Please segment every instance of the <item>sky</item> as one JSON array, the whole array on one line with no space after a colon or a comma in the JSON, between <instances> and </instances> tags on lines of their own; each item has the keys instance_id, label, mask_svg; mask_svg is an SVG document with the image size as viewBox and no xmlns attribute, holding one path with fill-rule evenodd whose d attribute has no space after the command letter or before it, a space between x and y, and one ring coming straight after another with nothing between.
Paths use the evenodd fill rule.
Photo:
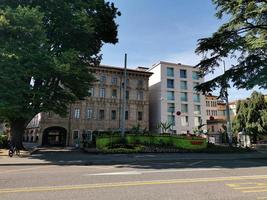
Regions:
<instances>
[{"instance_id":1,"label":"sky","mask_svg":"<svg viewBox=\"0 0 267 200\"><path fill-rule=\"evenodd\" d=\"M108 44L104 45L101 52L103 55L101 64L123 67L124 63L124 54L127 53L127 68L136 68L137 66L150 67L154 64L163 61L193 65L197 64L201 57L197 56L194 52L197 46L197 40L201 38L208 37L214 32L223 24L223 20L218 20L215 16L215 7L210 0L113 0L114 4L118 8L122 15L115 20L118 24L118 37L119 41L116 45ZM229 91L229 100L231 101L248 97L252 91L238 90L232 87ZM216 70L214 74L210 74L204 79L209 80L224 72L222 67ZM226 60L226 68L231 65L234 61ZM256 87L255 90L260 91L267 95L267 90L260 90ZM218 94L215 90L214 94Z\"/></svg>"}]
</instances>

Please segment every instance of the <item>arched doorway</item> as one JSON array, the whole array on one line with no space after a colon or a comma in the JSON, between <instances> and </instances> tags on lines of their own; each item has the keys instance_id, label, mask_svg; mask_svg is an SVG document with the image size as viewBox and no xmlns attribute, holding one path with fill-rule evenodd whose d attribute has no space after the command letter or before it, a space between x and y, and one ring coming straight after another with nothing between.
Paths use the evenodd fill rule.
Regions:
<instances>
[{"instance_id":1,"label":"arched doorway","mask_svg":"<svg viewBox=\"0 0 267 200\"><path fill-rule=\"evenodd\" d=\"M45 129L43 133L43 136L42 145L47 146L65 146L66 144L66 136L67 132L65 128L61 127L53 126L55 127L50 127Z\"/></svg>"}]
</instances>

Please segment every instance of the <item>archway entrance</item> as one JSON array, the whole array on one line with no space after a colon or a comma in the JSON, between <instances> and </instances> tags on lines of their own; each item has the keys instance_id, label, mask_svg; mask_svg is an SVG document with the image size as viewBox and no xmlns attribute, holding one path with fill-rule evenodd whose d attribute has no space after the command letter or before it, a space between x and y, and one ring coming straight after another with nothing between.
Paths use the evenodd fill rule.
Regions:
<instances>
[{"instance_id":1,"label":"archway entrance","mask_svg":"<svg viewBox=\"0 0 267 200\"><path fill-rule=\"evenodd\" d=\"M43 133L43 136L42 145L47 146L65 146L66 144L66 138L67 132L65 128L61 127L56 127L50 127L45 129Z\"/></svg>"}]
</instances>

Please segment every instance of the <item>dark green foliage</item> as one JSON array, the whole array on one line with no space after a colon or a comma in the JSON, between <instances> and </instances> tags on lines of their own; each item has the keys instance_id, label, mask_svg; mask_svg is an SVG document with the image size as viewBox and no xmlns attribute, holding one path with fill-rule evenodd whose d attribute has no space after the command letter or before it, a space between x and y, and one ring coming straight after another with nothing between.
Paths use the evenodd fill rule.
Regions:
<instances>
[{"instance_id":1,"label":"dark green foliage","mask_svg":"<svg viewBox=\"0 0 267 200\"><path fill-rule=\"evenodd\" d=\"M39 0L4 0L0 2L0 61L0 119L8 121L11 126L12 138L17 145L15 146L21 146L23 130L29 122L37 113L41 112L52 111L63 116L67 114L67 108L69 104L86 96L89 88L94 80L93 76L87 66L97 66L101 60L100 49L104 43L111 43L115 44L118 41L117 36L117 26L114 20L119 13L113 4L107 3L103 0L79 0L75 1L69 0L51 0L47 1Z\"/></svg>"},{"instance_id":2,"label":"dark green foliage","mask_svg":"<svg viewBox=\"0 0 267 200\"><path fill-rule=\"evenodd\" d=\"M262 135L267 134L267 104L262 94L257 92L253 92L250 98L246 100L239 101L237 105L237 111L236 109L237 114L233 122L233 128L234 132L238 132L243 131L247 134L248 134L253 137L254 142L256 142L259 135Z\"/></svg>"},{"instance_id":3,"label":"dark green foliage","mask_svg":"<svg viewBox=\"0 0 267 200\"><path fill-rule=\"evenodd\" d=\"M167 135L135 135L131 134L133 135L127 135L125 136L125 140L123 143L120 136L114 137L98 137L96 140L96 145L97 149L99 149L108 148L118 144L123 146L128 145L144 145L148 147L170 148L185 149L199 149L206 148L207 143L205 138L198 137L194 137Z\"/></svg>"},{"instance_id":4,"label":"dark green foliage","mask_svg":"<svg viewBox=\"0 0 267 200\"><path fill-rule=\"evenodd\" d=\"M141 126L138 122L138 124L134 125L131 130L130 132L134 134L138 134L141 133Z\"/></svg>"},{"instance_id":5,"label":"dark green foliage","mask_svg":"<svg viewBox=\"0 0 267 200\"><path fill-rule=\"evenodd\" d=\"M226 73L198 86L197 89L205 92L209 92L217 88L221 88L221 96L225 96L225 88L229 86L227 83L230 79L237 88L243 88L250 89L257 85L263 88L267 88L267 8L267 0L248 0L244 1L228 0L213 0L213 2L216 6L217 10L216 16L220 19L225 16L229 20L218 29L211 37L200 39L196 51L197 54L202 54L204 59L196 66L200 68L201 76L214 71L214 69L220 65L221 60L227 57L235 58L238 63L227 70Z\"/></svg>"},{"instance_id":6,"label":"dark green foliage","mask_svg":"<svg viewBox=\"0 0 267 200\"><path fill-rule=\"evenodd\" d=\"M165 121L167 122L160 122L157 126L156 128L159 129L161 129L161 133L164 134L166 134L173 124L174 123L169 122Z\"/></svg>"},{"instance_id":7,"label":"dark green foliage","mask_svg":"<svg viewBox=\"0 0 267 200\"><path fill-rule=\"evenodd\" d=\"M7 135L0 134L0 148L8 148L8 139Z\"/></svg>"}]
</instances>

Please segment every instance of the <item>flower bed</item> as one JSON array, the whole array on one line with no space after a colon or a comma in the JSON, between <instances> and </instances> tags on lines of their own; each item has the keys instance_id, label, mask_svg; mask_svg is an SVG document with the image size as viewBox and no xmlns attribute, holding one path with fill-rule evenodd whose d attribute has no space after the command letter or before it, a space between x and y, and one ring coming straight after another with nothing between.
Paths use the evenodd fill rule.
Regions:
<instances>
[{"instance_id":1,"label":"flower bed","mask_svg":"<svg viewBox=\"0 0 267 200\"><path fill-rule=\"evenodd\" d=\"M146 146L156 146L169 148L170 147L180 149L194 150L195 149L204 149L207 147L207 143L206 139L194 136L192 137L183 136L157 135L126 135L125 137L125 141L123 141L127 144L138 144ZM96 145L97 149L106 149L113 146L116 144L121 143L121 137L115 136L111 136L109 137L97 137L96 140Z\"/></svg>"}]
</instances>

